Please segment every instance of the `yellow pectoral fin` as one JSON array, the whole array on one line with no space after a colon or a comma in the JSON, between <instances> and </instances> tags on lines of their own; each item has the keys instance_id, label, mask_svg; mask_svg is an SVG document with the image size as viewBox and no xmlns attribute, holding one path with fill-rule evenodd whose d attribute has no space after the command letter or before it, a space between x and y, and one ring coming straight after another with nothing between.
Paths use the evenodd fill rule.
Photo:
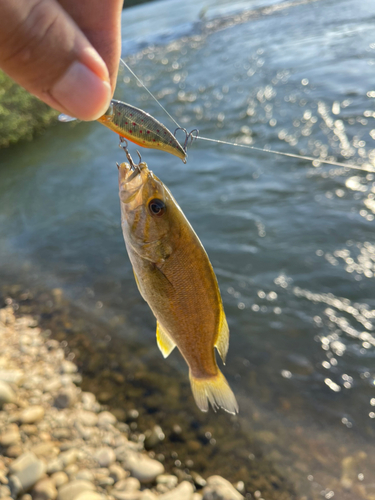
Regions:
<instances>
[{"instance_id":1,"label":"yellow pectoral fin","mask_svg":"<svg viewBox=\"0 0 375 500\"><path fill-rule=\"evenodd\" d=\"M159 322L157 322L157 327L156 331L157 343L159 348L162 353L164 358L167 358L176 346L176 344L172 341L167 332L163 329L162 324L161 326Z\"/></svg>"},{"instance_id":2,"label":"yellow pectoral fin","mask_svg":"<svg viewBox=\"0 0 375 500\"><path fill-rule=\"evenodd\" d=\"M229 345L229 330L225 314L223 309L221 305L220 323L219 326L219 331L217 339L215 345L224 364L225 364L226 357Z\"/></svg>"}]
</instances>

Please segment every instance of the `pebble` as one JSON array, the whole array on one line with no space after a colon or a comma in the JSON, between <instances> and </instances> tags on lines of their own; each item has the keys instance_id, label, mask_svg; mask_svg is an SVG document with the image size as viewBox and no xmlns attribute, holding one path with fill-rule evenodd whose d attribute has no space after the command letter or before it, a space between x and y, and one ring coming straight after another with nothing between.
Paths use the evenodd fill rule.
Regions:
<instances>
[{"instance_id":1,"label":"pebble","mask_svg":"<svg viewBox=\"0 0 375 500\"><path fill-rule=\"evenodd\" d=\"M140 500L141 495L141 491L117 491L111 490L111 494L115 499L116 500Z\"/></svg>"},{"instance_id":2,"label":"pebble","mask_svg":"<svg viewBox=\"0 0 375 500\"><path fill-rule=\"evenodd\" d=\"M76 475L76 479L84 480L86 481L93 482L95 478L94 479L94 475L90 470L86 469L82 469L84 470L80 470Z\"/></svg>"},{"instance_id":3,"label":"pebble","mask_svg":"<svg viewBox=\"0 0 375 500\"><path fill-rule=\"evenodd\" d=\"M75 500L81 493L86 492L93 492L95 489L94 485L90 482L82 480L74 480L64 485L59 489L58 494L57 500Z\"/></svg>"},{"instance_id":4,"label":"pebble","mask_svg":"<svg viewBox=\"0 0 375 500\"><path fill-rule=\"evenodd\" d=\"M72 374L77 372L78 370L77 366L75 364L68 360L64 360L61 364L61 368L60 369L62 373L68 374Z\"/></svg>"},{"instance_id":5,"label":"pebble","mask_svg":"<svg viewBox=\"0 0 375 500\"><path fill-rule=\"evenodd\" d=\"M144 444L146 449L150 449L154 447L158 444L163 440L164 440L165 436L161 427L159 426L154 426L154 428L145 432L145 439Z\"/></svg>"},{"instance_id":6,"label":"pebble","mask_svg":"<svg viewBox=\"0 0 375 500\"><path fill-rule=\"evenodd\" d=\"M54 443L53 443L49 441L45 442L39 443L31 448L31 451L39 458L44 457L48 457L56 453L58 450L54 445Z\"/></svg>"},{"instance_id":7,"label":"pebble","mask_svg":"<svg viewBox=\"0 0 375 500\"><path fill-rule=\"evenodd\" d=\"M140 481L134 477L130 477L128 478L120 481L116 483L115 488L116 490L123 491L135 491L140 490L141 486Z\"/></svg>"},{"instance_id":8,"label":"pebble","mask_svg":"<svg viewBox=\"0 0 375 500\"><path fill-rule=\"evenodd\" d=\"M244 498L234 487L230 482L220 476L215 475L208 478L207 481L207 486L203 490L203 500L243 500Z\"/></svg>"},{"instance_id":9,"label":"pebble","mask_svg":"<svg viewBox=\"0 0 375 500\"><path fill-rule=\"evenodd\" d=\"M0 486L0 498L3 499L5 497L10 497L11 493L10 488L7 486Z\"/></svg>"},{"instance_id":10,"label":"pebble","mask_svg":"<svg viewBox=\"0 0 375 500\"><path fill-rule=\"evenodd\" d=\"M164 466L159 462L146 456L142 455L130 455L126 461L126 465L129 469L132 475L136 478L142 483L146 483L154 481L156 477L164 472Z\"/></svg>"},{"instance_id":11,"label":"pebble","mask_svg":"<svg viewBox=\"0 0 375 500\"><path fill-rule=\"evenodd\" d=\"M77 395L76 388L73 386L68 386L68 387L61 389L56 396L54 402L54 406L61 409L70 408L76 403L77 399Z\"/></svg>"},{"instance_id":12,"label":"pebble","mask_svg":"<svg viewBox=\"0 0 375 500\"><path fill-rule=\"evenodd\" d=\"M100 494L96 492L91 491L87 491L79 494L74 500L104 500L104 497Z\"/></svg>"},{"instance_id":13,"label":"pebble","mask_svg":"<svg viewBox=\"0 0 375 500\"><path fill-rule=\"evenodd\" d=\"M13 445L9 447L8 447L4 453L4 455L10 458L16 458L23 454L23 449L21 446L17 445Z\"/></svg>"},{"instance_id":14,"label":"pebble","mask_svg":"<svg viewBox=\"0 0 375 500\"><path fill-rule=\"evenodd\" d=\"M34 405L36 406L31 406L21 412L19 419L22 425L23 424L34 424L39 421L43 419L44 415L45 412L43 407L38 405Z\"/></svg>"},{"instance_id":15,"label":"pebble","mask_svg":"<svg viewBox=\"0 0 375 500\"><path fill-rule=\"evenodd\" d=\"M84 425L89 427L96 426L98 422L98 416L95 412L85 410L81 410L76 417L77 421Z\"/></svg>"},{"instance_id":16,"label":"pebble","mask_svg":"<svg viewBox=\"0 0 375 500\"><path fill-rule=\"evenodd\" d=\"M98 426L101 427L107 427L113 425L115 425L117 421L117 418L111 413L107 411L104 411L98 414Z\"/></svg>"},{"instance_id":17,"label":"pebble","mask_svg":"<svg viewBox=\"0 0 375 500\"><path fill-rule=\"evenodd\" d=\"M63 485L69 482L69 479L66 473L62 471L61 471L53 473L51 477L51 478L57 488L59 488ZM92 475L92 479L94 479L93 477ZM85 478L81 478L79 479L83 479Z\"/></svg>"},{"instance_id":18,"label":"pebble","mask_svg":"<svg viewBox=\"0 0 375 500\"><path fill-rule=\"evenodd\" d=\"M47 467L47 473L49 474L53 474L55 473L63 470L63 464L60 458L55 458L48 462Z\"/></svg>"},{"instance_id":19,"label":"pebble","mask_svg":"<svg viewBox=\"0 0 375 500\"><path fill-rule=\"evenodd\" d=\"M183 481L174 489L170 491L159 496L159 500L192 500L194 492L194 488L191 483L187 481Z\"/></svg>"},{"instance_id":20,"label":"pebble","mask_svg":"<svg viewBox=\"0 0 375 500\"><path fill-rule=\"evenodd\" d=\"M168 474L162 474L157 477L156 481L158 485L165 485L168 489L172 489L176 487L178 483L178 479L176 476Z\"/></svg>"},{"instance_id":21,"label":"pebble","mask_svg":"<svg viewBox=\"0 0 375 500\"><path fill-rule=\"evenodd\" d=\"M14 384L19 384L23 377L24 376L23 371L18 369L8 370L1 369L0 372L0 381L3 382Z\"/></svg>"},{"instance_id":22,"label":"pebble","mask_svg":"<svg viewBox=\"0 0 375 500\"><path fill-rule=\"evenodd\" d=\"M158 498L158 496L154 494L151 490L150 490L147 489L143 491L141 495L140 500L157 500ZM178 500L177 498L176 500Z\"/></svg>"},{"instance_id":23,"label":"pebble","mask_svg":"<svg viewBox=\"0 0 375 500\"><path fill-rule=\"evenodd\" d=\"M44 474L46 470L45 463L37 458L33 453L25 453L15 460L12 464L10 470L12 474L9 479L9 484L13 495L16 496L23 492L28 491Z\"/></svg>"},{"instance_id":24,"label":"pebble","mask_svg":"<svg viewBox=\"0 0 375 500\"><path fill-rule=\"evenodd\" d=\"M101 467L109 467L112 463L116 461L116 455L112 448L106 447L105 447L98 449L94 456L97 461Z\"/></svg>"},{"instance_id":25,"label":"pebble","mask_svg":"<svg viewBox=\"0 0 375 500\"><path fill-rule=\"evenodd\" d=\"M187 476L164 474L164 465L144 453L145 448L152 449L165 438L162 428L156 425L146 432L144 440L130 438L131 433L137 428L138 411L118 408L116 415L108 411L103 411L94 394L82 391L77 385L81 379L75 364L65 358L64 345L52 339L46 341L39 328L29 328L36 325L31 317L16 319L11 307L0 310L0 351L6 354L0 358L0 409L5 411L0 413L0 445L4 458L0 457L0 500L111 500L238 500L243 498L230 483L217 476L212 476L202 494L194 492L194 486L188 481L177 482ZM193 478L197 486L203 487L206 481L196 474ZM142 490L142 484L155 482L157 487ZM180 437L181 429L175 426L174 431ZM17 325L4 328L5 321L10 325ZM128 422L118 422L117 417Z\"/></svg>"},{"instance_id":26,"label":"pebble","mask_svg":"<svg viewBox=\"0 0 375 500\"><path fill-rule=\"evenodd\" d=\"M16 398L15 393L7 382L0 381L0 409L2 408L4 404L12 403L15 402Z\"/></svg>"},{"instance_id":27,"label":"pebble","mask_svg":"<svg viewBox=\"0 0 375 500\"><path fill-rule=\"evenodd\" d=\"M57 490L54 483L52 479L48 478L44 478L46 479L42 479L35 484L32 491L32 496L33 500L55 500L57 496Z\"/></svg>"},{"instance_id":28,"label":"pebble","mask_svg":"<svg viewBox=\"0 0 375 500\"><path fill-rule=\"evenodd\" d=\"M77 460L78 454L78 450L73 448L63 452L59 455L59 460L61 461L64 468L70 465L75 463Z\"/></svg>"},{"instance_id":29,"label":"pebble","mask_svg":"<svg viewBox=\"0 0 375 500\"><path fill-rule=\"evenodd\" d=\"M110 475L114 480L116 483L126 478L127 474L125 470L119 465L115 463L115 464L110 465L109 469Z\"/></svg>"}]
</instances>

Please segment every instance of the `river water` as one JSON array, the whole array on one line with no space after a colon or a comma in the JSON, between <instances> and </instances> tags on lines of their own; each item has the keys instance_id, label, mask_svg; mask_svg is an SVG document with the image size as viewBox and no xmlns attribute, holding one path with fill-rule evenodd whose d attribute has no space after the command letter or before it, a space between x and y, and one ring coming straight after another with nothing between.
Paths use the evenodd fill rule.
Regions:
<instances>
[{"instance_id":1,"label":"river water","mask_svg":"<svg viewBox=\"0 0 375 500\"><path fill-rule=\"evenodd\" d=\"M375 120L375 39L374 34L375 4L370 0L291 1L287 2L193 1L164 0L123 11L123 54L128 64L183 127L200 129L201 136L357 165L357 170L196 140L190 149L187 166L165 153L142 150L143 160L167 184L203 242L218 278L232 336L225 372L239 400L241 425L256 425L269 456L294 480L297 493L308 498L375 498L375 456L372 445L375 435ZM37 283L49 288L59 287L78 306L116 328L118 339L143 343L152 362L169 363L186 376L186 366L177 352L163 362L155 344L154 319L138 293L122 239L115 162L125 159L114 134L97 123L59 124L35 140L0 152L0 270L3 282ZM116 97L144 109L174 130L175 126L129 72L121 68ZM294 446L306 451L297 455Z\"/></svg>"}]
</instances>

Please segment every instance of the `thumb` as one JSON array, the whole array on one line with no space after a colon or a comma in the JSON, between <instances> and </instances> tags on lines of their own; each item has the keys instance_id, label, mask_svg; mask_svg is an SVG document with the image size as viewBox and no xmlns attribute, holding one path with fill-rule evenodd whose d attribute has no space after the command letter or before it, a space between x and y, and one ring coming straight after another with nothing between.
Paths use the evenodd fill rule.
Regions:
<instances>
[{"instance_id":1,"label":"thumb","mask_svg":"<svg viewBox=\"0 0 375 500\"><path fill-rule=\"evenodd\" d=\"M83 120L94 120L105 113L112 95L108 71L104 62L74 22L55 0L0 0L0 67L19 84L55 109Z\"/></svg>"}]
</instances>

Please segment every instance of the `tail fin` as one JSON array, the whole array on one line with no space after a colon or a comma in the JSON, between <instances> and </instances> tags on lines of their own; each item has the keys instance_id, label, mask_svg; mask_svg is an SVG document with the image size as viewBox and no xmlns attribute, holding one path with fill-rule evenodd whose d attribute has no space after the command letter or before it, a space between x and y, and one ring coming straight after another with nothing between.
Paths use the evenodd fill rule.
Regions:
<instances>
[{"instance_id":1,"label":"tail fin","mask_svg":"<svg viewBox=\"0 0 375 500\"><path fill-rule=\"evenodd\" d=\"M239 412L237 401L224 376L219 369L217 375L209 378L196 378L190 372L190 381L193 394L196 403L200 410L204 412L208 412L208 401L210 402L215 412L217 408L222 408L229 413L234 414Z\"/></svg>"}]
</instances>

